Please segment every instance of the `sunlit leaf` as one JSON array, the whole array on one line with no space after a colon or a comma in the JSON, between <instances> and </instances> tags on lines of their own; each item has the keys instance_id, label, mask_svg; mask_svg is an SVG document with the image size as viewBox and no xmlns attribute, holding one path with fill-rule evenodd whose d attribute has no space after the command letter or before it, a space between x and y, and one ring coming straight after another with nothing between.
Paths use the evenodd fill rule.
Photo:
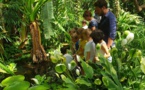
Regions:
<instances>
[{"instance_id":1,"label":"sunlit leaf","mask_svg":"<svg viewBox=\"0 0 145 90\"><path fill-rule=\"evenodd\" d=\"M88 78L92 78L94 73L93 68L85 62L83 60L81 64L85 73L85 76Z\"/></svg>"},{"instance_id":2,"label":"sunlit leaf","mask_svg":"<svg viewBox=\"0 0 145 90\"><path fill-rule=\"evenodd\" d=\"M29 82L25 81L15 81L13 82L4 88L3 90L27 90L29 88L30 84Z\"/></svg>"},{"instance_id":3,"label":"sunlit leaf","mask_svg":"<svg viewBox=\"0 0 145 90\"><path fill-rule=\"evenodd\" d=\"M3 86L8 86L12 84L13 82L18 81L22 81L26 78L22 75L14 75L16 76L11 76L4 79L1 83Z\"/></svg>"},{"instance_id":4,"label":"sunlit leaf","mask_svg":"<svg viewBox=\"0 0 145 90\"><path fill-rule=\"evenodd\" d=\"M46 85L37 85L29 88L28 90L49 90L50 86L48 84Z\"/></svg>"}]
</instances>

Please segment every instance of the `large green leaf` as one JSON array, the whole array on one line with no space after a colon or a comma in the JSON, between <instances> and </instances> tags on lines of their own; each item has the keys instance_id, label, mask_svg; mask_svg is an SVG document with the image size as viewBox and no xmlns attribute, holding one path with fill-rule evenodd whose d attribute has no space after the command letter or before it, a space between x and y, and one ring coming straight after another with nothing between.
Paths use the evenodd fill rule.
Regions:
<instances>
[{"instance_id":1,"label":"large green leaf","mask_svg":"<svg viewBox=\"0 0 145 90\"><path fill-rule=\"evenodd\" d=\"M81 62L83 62L81 64L85 73L86 78L91 78L89 79L93 78L93 76L94 72L92 67L88 64L82 60Z\"/></svg>"},{"instance_id":2,"label":"large green leaf","mask_svg":"<svg viewBox=\"0 0 145 90\"><path fill-rule=\"evenodd\" d=\"M15 82L16 81L22 81L26 78L22 75L14 75L16 76L11 76L4 79L1 83L3 86L8 86Z\"/></svg>"},{"instance_id":3,"label":"large green leaf","mask_svg":"<svg viewBox=\"0 0 145 90\"><path fill-rule=\"evenodd\" d=\"M107 82L113 84L115 86L119 87L120 89L121 90L122 90L122 86L118 78L117 72L116 71L112 65L112 64L107 61L106 58L102 57L100 57L101 61L100 59L101 63L105 69L106 70L101 72L101 74L105 77L104 81L105 79L106 81L106 77L108 80ZM109 75L111 78L108 77Z\"/></svg>"},{"instance_id":4,"label":"large green leaf","mask_svg":"<svg viewBox=\"0 0 145 90\"><path fill-rule=\"evenodd\" d=\"M7 86L2 90L27 90L29 88L30 84L29 82L25 81L16 81L12 82L9 86Z\"/></svg>"},{"instance_id":5,"label":"large green leaf","mask_svg":"<svg viewBox=\"0 0 145 90\"><path fill-rule=\"evenodd\" d=\"M28 90L49 90L49 88L50 88L48 84L44 84L46 85L40 85L34 86L29 88Z\"/></svg>"}]
</instances>

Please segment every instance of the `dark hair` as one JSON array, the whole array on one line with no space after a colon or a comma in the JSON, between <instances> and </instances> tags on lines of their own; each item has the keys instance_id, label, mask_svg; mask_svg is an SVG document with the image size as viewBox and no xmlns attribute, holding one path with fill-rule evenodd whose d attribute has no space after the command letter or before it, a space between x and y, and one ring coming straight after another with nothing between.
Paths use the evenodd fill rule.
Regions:
<instances>
[{"instance_id":1,"label":"dark hair","mask_svg":"<svg viewBox=\"0 0 145 90\"><path fill-rule=\"evenodd\" d=\"M104 33L100 30L99 29L92 31L92 33L90 35L90 36L93 40L95 44L99 43L103 38L104 40Z\"/></svg>"},{"instance_id":2,"label":"dark hair","mask_svg":"<svg viewBox=\"0 0 145 90\"><path fill-rule=\"evenodd\" d=\"M70 36L74 39L79 39L78 34L76 33L74 33Z\"/></svg>"},{"instance_id":3,"label":"dark hair","mask_svg":"<svg viewBox=\"0 0 145 90\"><path fill-rule=\"evenodd\" d=\"M83 15L83 17L92 17L92 13L88 10L86 10Z\"/></svg>"},{"instance_id":4,"label":"dark hair","mask_svg":"<svg viewBox=\"0 0 145 90\"><path fill-rule=\"evenodd\" d=\"M82 23L87 23L87 21L83 20Z\"/></svg>"},{"instance_id":5,"label":"dark hair","mask_svg":"<svg viewBox=\"0 0 145 90\"><path fill-rule=\"evenodd\" d=\"M77 28L76 31L77 35L80 35L84 29L82 28Z\"/></svg>"},{"instance_id":6,"label":"dark hair","mask_svg":"<svg viewBox=\"0 0 145 90\"><path fill-rule=\"evenodd\" d=\"M97 7L102 8L103 6L107 8L108 8L106 0L96 0L98 1L94 3L94 6Z\"/></svg>"},{"instance_id":7,"label":"dark hair","mask_svg":"<svg viewBox=\"0 0 145 90\"><path fill-rule=\"evenodd\" d=\"M67 48L66 47L62 47L60 50L63 55L67 53Z\"/></svg>"}]
</instances>

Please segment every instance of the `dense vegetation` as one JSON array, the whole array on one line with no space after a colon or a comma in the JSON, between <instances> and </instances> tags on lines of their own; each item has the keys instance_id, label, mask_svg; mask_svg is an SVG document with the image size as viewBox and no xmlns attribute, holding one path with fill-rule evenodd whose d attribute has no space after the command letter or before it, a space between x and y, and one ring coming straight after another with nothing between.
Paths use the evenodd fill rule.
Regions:
<instances>
[{"instance_id":1,"label":"dense vegetation","mask_svg":"<svg viewBox=\"0 0 145 90\"><path fill-rule=\"evenodd\" d=\"M71 62L71 68L67 68L64 63L64 59L60 53L59 48L65 43L70 43L70 37L68 31L75 27L81 27L81 22L83 19L82 15L83 15L84 10L88 9L94 11L93 3L96 1L90 0L16 0L0 0L0 64L0 89L9 90L73 90L113 90L111 89L120 90L141 90L145 89L145 30L144 16L145 16L144 10L137 12L134 3L130 0L107 0L111 9L117 16L117 28L116 47L110 50L113 60L112 64L108 63L106 59L102 57L101 60L101 66L91 63L87 63L80 59L85 75L80 75L77 69L77 75L74 70L71 70L77 65L73 62ZM138 0L139 4L144 4L145 0ZM127 33L131 33L132 37L126 37ZM32 63L38 61L43 61L38 64ZM38 55L35 51L36 49L40 51Z\"/></svg>"}]
</instances>

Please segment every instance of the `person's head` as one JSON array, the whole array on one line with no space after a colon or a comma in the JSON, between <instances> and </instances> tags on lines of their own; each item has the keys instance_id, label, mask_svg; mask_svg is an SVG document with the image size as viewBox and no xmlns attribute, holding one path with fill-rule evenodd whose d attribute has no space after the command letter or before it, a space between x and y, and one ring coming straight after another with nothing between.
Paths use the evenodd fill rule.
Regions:
<instances>
[{"instance_id":1,"label":"person's head","mask_svg":"<svg viewBox=\"0 0 145 90\"><path fill-rule=\"evenodd\" d=\"M73 33L76 33L76 30L75 29L71 29L69 32L69 33L71 37Z\"/></svg>"},{"instance_id":2,"label":"person's head","mask_svg":"<svg viewBox=\"0 0 145 90\"><path fill-rule=\"evenodd\" d=\"M77 42L79 39L79 35L78 37L77 33L73 33L71 36L72 40L72 42Z\"/></svg>"},{"instance_id":3,"label":"person's head","mask_svg":"<svg viewBox=\"0 0 145 90\"><path fill-rule=\"evenodd\" d=\"M63 55L67 53L67 48L66 47L62 47L61 49L60 47L60 50Z\"/></svg>"},{"instance_id":4,"label":"person's head","mask_svg":"<svg viewBox=\"0 0 145 90\"><path fill-rule=\"evenodd\" d=\"M98 1L94 3L95 9L95 13L100 16L104 15L107 8L108 8L106 0L96 0Z\"/></svg>"},{"instance_id":5,"label":"person's head","mask_svg":"<svg viewBox=\"0 0 145 90\"><path fill-rule=\"evenodd\" d=\"M85 29L81 28L76 28L76 32L78 36L79 40L81 37L82 31Z\"/></svg>"},{"instance_id":6,"label":"person's head","mask_svg":"<svg viewBox=\"0 0 145 90\"><path fill-rule=\"evenodd\" d=\"M85 20L82 21L82 26L83 26L87 25L87 21Z\"/></svg>"},{"instance_id":7,"label":"person's head","mask_svg":"<svg viewBox=\"0 0 145 90\"><path fill-rule=\"evenodd\" d=\"M90 38L90 34L93 32L89 29L87 29L83 31L82 34L83 38L86 40Z\"/></svg>"},{"instance_id":8,"label":"person's head","mask_svg":"<svg viewBox=\"0 0 145 90\"><path fill-rule=\"evenodd\" d=\"M100 41L104 39L104 33L100 30L99 29L97 30L92 31L92 34L91 32L90 36L93 40L95 44L99 43Z\"/></svg>"},{"instance_id":9,"label":"person's head","mask_svg":"<svg viewBox=\"0 0 145 90\"><path fill-rule=\"evenodd\" d=\"M83 15L83 18L88 21L90 21L92 17L92 13L88 10L86 10Z\"/></svg>"}]
</instances>

